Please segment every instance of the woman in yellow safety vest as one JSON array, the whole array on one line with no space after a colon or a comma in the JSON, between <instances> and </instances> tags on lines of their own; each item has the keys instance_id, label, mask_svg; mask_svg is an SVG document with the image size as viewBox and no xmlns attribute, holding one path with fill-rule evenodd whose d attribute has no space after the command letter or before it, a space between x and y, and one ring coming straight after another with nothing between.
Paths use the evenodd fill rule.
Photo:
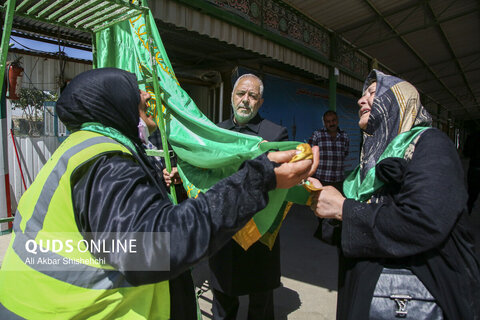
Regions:
<instances>
[{"instance_id":1,"label":"woman in yellow safety vest","mask_svg":"<svg viewBox=\"0 0 480 320\"><path fill-rule=\"evenodd\" d=\"M268 191L277 188L288 188L298 183L316 170L316 164L309 160L286 164L296 151L274 152L245 162L239 171L216 184L206 193L177 205L172 204L162 183L141 146L138 130L140 113L145 111L148 95L140 94L135 74L118 69L105 68L87 71L74 78L66 88L57 102L57 112L62 121L72 133L45 164L33 183L20 200L15 218L11 243L5 256L0 274L0 319L57 319L167 319L171 318L168 280L178 275L221 247L257 212L263 209L268 201Z\"/></svg>"}]
</instances>

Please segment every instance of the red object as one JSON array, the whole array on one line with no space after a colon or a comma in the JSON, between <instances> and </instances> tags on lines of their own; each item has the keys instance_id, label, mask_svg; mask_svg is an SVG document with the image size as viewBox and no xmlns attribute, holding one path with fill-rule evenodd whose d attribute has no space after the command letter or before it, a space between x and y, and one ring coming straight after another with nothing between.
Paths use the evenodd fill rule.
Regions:
<instances>
[{"instance_id":1,"label":"red object","mask_svg":"<svg viewBox=\"0 0 480 320\"><path fill-rule=\"evenodd\" d=\"M13 63L9 65L8 70L8 98L12 100L18 100L19 98L20 89L22 85L23 72L24 70L20 65L16 63Z\"/></svg>"},{"instance_id":2,"label":"red object","mask_svg":"<svg viewBox=\"0 0 480 320\"><path fill-rule=\"evenodd\" d=\"M16 142L14 138L14 134L12 129L10 129L12 140L13 145L15 150L16 156L20 171L22 180L24 186L24 190L28 189L27 188L26 185L24 178L23 172L17 149Z\"/></svg>"}]
</instances>

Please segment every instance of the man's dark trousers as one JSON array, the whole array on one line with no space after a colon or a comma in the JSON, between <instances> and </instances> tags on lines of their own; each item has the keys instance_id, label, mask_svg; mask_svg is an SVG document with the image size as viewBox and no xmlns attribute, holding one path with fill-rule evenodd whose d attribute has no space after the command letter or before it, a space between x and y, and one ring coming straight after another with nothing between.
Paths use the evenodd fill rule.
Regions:
<instances>
[{"instance_id":1,"label":"man's dark trousers","mask_svg":"<svg viewBox=\"0 0 480 320\"><path fill-rule=\"evenodd\" d=\"M255 243L246 251L232 239L210 259L211 279L210 283L214 297L213 302L213 316L214 320L236 319L239 303L239 295L249 295L249 304L248 319L256 319L269 320L274 319L273 290L280 285L280 248L278 236L272 249L259 242ZM272 122L263 119L257 114L246 126L237 126L231 118L219 124L219 127L251 135L259 136L268 141L284 141L289 139L287 129Z\"/></svg>"}]
</instances>

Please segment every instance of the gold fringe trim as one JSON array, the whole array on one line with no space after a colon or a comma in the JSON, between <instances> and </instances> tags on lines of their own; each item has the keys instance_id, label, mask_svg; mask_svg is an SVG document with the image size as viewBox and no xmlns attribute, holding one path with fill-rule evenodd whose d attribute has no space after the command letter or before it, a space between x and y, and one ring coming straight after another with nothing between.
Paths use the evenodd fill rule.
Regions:
<instances>
[{"instance_id":1,"label":"gold fringe trim","mask_svg":"<svg viewBox=\"0 0 480 320\"><path fill-rule=\"evenodd\" d=\"M262 237L262 236L259 231L256 224L253 219L250 219L248 223L240 230L233 236L233 239L245 250L249 250L247 249Z\"/></svg>"}]
</instances>

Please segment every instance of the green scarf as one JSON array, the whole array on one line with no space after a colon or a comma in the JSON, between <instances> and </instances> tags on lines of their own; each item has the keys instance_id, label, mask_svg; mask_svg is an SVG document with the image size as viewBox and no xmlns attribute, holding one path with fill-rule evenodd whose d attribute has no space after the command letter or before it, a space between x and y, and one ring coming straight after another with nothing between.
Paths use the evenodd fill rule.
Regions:
<instances>
[{"instance_id":1,"label":"green scarf","mask_svg":"<svg viewBox=\"0 0 480 320\"><path fill-rule=\"evenodd\" d=\"M375 166L369 170L363 181L361 181L360 172L360 164L346 179L343 185L343 190L346 197L352 199L363 202L368 200L374 193L376 191L382 187L384 183L377 178L375 172ZM410 143L422 132L431 127L415 127L410 130L402 133L395 137L388 145L377 161L377 164L384 159L389 157L404 158L405 152Z\"/></svg>"},{"instance_id":2,"label":"green scarf","mask_svg":"<svg viewBox=\"0 0 480 320\"><path fill-rule=\"evenodd\" d=\"M130 148L133 152L137 153L136 147L133 142L119 131L111 127L106 126L100 123L94 122L87 122L82 124L80 130L90 131L98 133L104 135L113 139L125 146Z\"/></svg>"}]
</instances>

